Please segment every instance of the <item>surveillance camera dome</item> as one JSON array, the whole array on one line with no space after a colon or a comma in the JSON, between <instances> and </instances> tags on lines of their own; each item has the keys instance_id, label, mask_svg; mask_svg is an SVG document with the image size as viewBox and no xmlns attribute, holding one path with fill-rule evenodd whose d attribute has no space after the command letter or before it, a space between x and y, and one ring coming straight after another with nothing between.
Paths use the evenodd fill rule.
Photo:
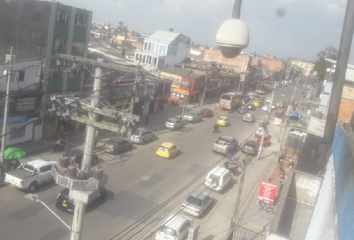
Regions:
<instances>
[{"instance_id":1,"label":"surveillance camera dome","mask_svg":"<svg viewBox=\"0 0 354 240\"><path fill-rule=\"evenodd\" d=\"M216 42L220 49L223 56L227 58L233 58L237 56L241 53L242 49L247 47L249 42L249 34L248 29L245 23L239 19L233 18L225 21L220 27L217 33L216 38Z\"/></svg>"}]
</instances>

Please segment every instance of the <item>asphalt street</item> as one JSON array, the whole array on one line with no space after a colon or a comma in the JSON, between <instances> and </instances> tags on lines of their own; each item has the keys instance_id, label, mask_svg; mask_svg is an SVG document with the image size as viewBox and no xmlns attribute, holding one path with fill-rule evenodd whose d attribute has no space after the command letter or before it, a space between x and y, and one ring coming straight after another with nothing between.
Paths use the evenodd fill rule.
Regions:
<instances>
[{"instance_id":1,"label":"asphalt street","mask_svg":"<svg viewBox=\"0 0 354 240\"><path fill-rule=\"evenodd\" d=\"M235 137L240 143L252 134L258 128L258 122L248 123L242 121L242 115L236 112L232 114L220 111L219 115L227 115L231 121L231 125L227 127L221 127L221 133L212 133L212 127L215 122L215 118L204 119L199 123L186 125L183 129L175 131L163 130L163 124L171 107L164 108L164 115L152 121L157 121L161 126L161 131L157 131L157 139L142 146L135 146L131 152L118 155L107 154L97 149L99 155L102 159L101 163L105 173L109 175L109 180L106 186L108 193L106 200L89 208L84 219L83 239L109 239L157 207L167 199L171 198L179 201L203 180L206 174L202 173L215 164L223 157L211 151L211 144L221 135L227 135ZM41 205L24 198L26 193L19 191L8 186L2 186L0 190L0 227L1 239L14 240L50 240L69 239L70 231L46 209ZM62 212L55 208L56 197L63 188L53 184L37 190L36 194L47 204L70 226L72 222L72 215ZM177 156L169 160L158 157L155 153L159 145L164 142L171 142L177 145L181 151ZM166 216L175 206L166 204L150 218L144 221L142 227L154 219L160 219ZM276 90L275 101L282 100L287 102L290 97L291 93L287 87L283 87ZM47 153L33 157L29 159L41 158L47 160L58 160L60 155ZM254 113L258 120L264 118L265 113L259 107ZM129 236L133 239L140 239L136 235L122 236L131 230L131 228L114 239L124 239ZM180 190L190 182L194 184L180 192ZM151 231L155 228L146 228L142 231ZM199 182L193 179L200 174ZM218 200L223 195L214 194ZM208 220L208 218L198 220L202 223Z\"/></svg>"}]
</instances>

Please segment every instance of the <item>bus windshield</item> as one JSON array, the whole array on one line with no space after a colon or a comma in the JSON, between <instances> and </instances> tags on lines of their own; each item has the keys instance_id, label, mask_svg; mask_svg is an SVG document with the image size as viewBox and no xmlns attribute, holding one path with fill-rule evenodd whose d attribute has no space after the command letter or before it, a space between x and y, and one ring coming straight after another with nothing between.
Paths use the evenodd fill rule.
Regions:
<instances>
[{"instance_id":1,"label":"bus windshield","mask_svg":"<svg viewBox=\"0 0 354 240\"><path fill-rule=\"evenodd\" d=\"M232 98L232 96L224 94L221 96L221 99L225 100L229 100L229 102Z\"/></svg>"}]
</instances>

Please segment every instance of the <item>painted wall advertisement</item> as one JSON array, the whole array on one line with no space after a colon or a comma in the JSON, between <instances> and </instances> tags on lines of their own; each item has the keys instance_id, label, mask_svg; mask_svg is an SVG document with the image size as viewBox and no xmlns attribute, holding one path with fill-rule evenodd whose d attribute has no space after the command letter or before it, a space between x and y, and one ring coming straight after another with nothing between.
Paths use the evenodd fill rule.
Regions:
<instances>
[{"instance_id":1,"label":"painted wall advertisement","mask_svg":"<svg viewBox=\"0 0 354 240\"><path fill-rule=\"evenodd\" d=\"M28 115L20 115L16 116L11 116L7 118L7 123L8 125L12 125L21 123L25 123L28 122ZM3 118L0 118L0 126L4 125L3 124Z\"/></svg>"},{"instance_id":2,"label":"painted wall advertisement","mask_svg":"<svg viewBox=\"0 0 354 240\"><path fill-rule=\"evenodd\" d=\"M259 193L258 200L262 201L265 203L272 205L274 205L274 202L277 190L277 186L276 184L264 181L262 181Z\"/></svg>"}]
</instances>

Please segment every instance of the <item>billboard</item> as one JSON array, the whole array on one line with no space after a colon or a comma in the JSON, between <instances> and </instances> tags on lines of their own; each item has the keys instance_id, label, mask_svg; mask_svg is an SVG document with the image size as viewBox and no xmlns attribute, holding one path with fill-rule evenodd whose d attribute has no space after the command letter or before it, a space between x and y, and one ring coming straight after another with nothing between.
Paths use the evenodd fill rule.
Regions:
<instances>
[{"instance_id":1,"label":"billboard","mask_svg":"<svg viewBox=\"0 0 354 240\"><path fill-rule=\"evenodd\" d=\"M258 200L262 201L265 203L272 205L274 205L274 202L277 190L277 184L272 183L264 181L262 181L259 193Z\"/></svg>"}]
</instances>

